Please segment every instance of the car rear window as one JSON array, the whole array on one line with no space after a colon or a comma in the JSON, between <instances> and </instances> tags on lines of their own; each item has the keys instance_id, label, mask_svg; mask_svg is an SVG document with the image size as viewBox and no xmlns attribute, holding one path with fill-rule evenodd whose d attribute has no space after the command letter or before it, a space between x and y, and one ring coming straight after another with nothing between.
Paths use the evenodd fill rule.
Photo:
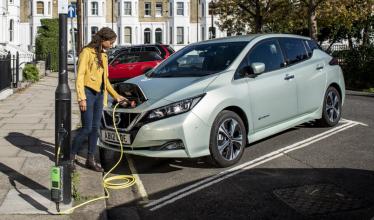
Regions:
<instances>
[{"instance_id":1,"label":"car rear window","mask_svg":"<svg viewBox=\"0 0 374 220\"><path fill-rule=\"evenodd\" d=\"M170 54L170 55L174 53L175 53L174 49L169 46L166 46L166 48Z\"/></svg>"},{"instance_id":2,"label":"car rear window","mask_svg":"<svg viewBox=\"0 0 374 220\"><path fill-rule=\"evenodd\" d=\"M162 60L162 58L158 53L154 52L141 52L143 53L139 53L139 62L146 62L153 61Z\"/></svg>"},{"instance_id":3,"label":"car rear window","mask_svg":"<svg viewBox=\"0 0 374 220\"><path fill-rule=\"evenodd\" d=\"M309 58L307 51L305 47L302 39L290 38L282 38L279 40L282 48L285 53L286 57L286 60L287 64L294 64L302 61Z\"/></svg>"}]
</instances>

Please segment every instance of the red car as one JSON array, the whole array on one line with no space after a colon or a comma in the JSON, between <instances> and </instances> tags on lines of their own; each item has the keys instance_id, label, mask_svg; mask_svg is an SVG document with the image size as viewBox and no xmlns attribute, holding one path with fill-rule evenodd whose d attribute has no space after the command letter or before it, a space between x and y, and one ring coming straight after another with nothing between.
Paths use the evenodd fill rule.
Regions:
<instances>
[{"instance_id":1,"label":"red car","mask_svg":"<svg viewBox=\"0 0 374 220\"><path fill-rule=\"evenodd\" d=\"M145 51L143 52L121 52L110 62L109 67L109 79L111 83L121 82L126 80L143 74L152 69L156 66L163 61L163 58L158 54L154 52Z\"/></svg>"}]
</instances>

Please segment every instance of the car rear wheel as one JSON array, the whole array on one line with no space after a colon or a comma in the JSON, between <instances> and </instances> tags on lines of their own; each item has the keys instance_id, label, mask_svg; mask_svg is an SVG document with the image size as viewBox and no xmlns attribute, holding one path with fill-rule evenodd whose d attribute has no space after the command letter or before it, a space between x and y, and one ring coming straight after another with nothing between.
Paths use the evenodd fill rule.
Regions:
<instances>
[{"instance_id":1,"label":"car rear wheel","mask_svg":"<svg viewBox=\"0 0 374 220\"><path fill-rule=\"evenodd\" d=\"M324 126L331 127L336 125L339 121L341 117L341 97L339 93L336 88L335 88L331 86L326 90L323 106L322 118L319 121L320 124Z\"/></svg>"},{"instance_id":2,"label":"car rear wheel","mask_svg":"<svg viewBox=\"0 0 374 220\"><path fill-rule=\"evenodd\" d=\"M215 165L222 167L227 167L232 165L238 162L241 158L243 154L245 146L247 145L246 130L244 124L241 118L234 112L225 110L220 113L215 120L211 129L209 149L211 154L211 158Z\"/></svg>"}]
</instances>

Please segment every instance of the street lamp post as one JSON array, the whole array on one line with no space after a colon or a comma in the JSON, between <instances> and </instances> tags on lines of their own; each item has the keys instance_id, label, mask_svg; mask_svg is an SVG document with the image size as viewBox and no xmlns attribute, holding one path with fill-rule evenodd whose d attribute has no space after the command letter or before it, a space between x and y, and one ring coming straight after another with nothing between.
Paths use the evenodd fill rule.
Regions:
<instances>
[{"instance_id":1,"label":"street lamp post","mask_svg":"<svg viewBox=\"0 0 374 220\"><path fill-rule=\"evenodd\" d=\"M56 161L60 161L57 165L63 167L62 182L63 189L62 200L64 204L69 204L71 201L71 174L70 166L67 165L70 161L71 145L70 135L71 133L71 92L68 83L67 60L67 22L68 4L68 0L59 0L59 45L59 70L58 85L55 92L55 149ZM60 158L60 152L62 152L62 158Z\"/></svg>"}]
</instances>

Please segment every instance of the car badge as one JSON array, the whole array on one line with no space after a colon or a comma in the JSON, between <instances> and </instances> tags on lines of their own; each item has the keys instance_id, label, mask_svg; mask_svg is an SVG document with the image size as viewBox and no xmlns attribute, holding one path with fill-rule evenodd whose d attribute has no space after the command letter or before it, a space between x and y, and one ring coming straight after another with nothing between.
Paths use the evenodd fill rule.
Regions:
<instances>
[{"instance_id":1,"label":"car badge","mask_svg":"<svg viewBox=\"0 0 374 220\"><path fill-rule=\"evenodd\" d=\"M120 113L116 113L114 117L114 122L117 127L121 121Z\"/></svg>"}]
</instances>

